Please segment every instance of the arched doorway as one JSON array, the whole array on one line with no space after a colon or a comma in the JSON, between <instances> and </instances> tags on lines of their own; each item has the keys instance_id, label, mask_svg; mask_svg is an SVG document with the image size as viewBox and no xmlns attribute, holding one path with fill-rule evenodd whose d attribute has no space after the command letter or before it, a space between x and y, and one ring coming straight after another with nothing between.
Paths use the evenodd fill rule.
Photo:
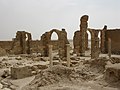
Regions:
<instances>
[{"instance_id":1,"label":"arched doorway","mask_svg":"<svg viewBox=\"0 0 120 90\"><path fill-rule=\"evenodd\" d=\"M63 30L52 29L51 31L47 32L44 33L41 37L41 41L43 48L43 50L41 52L43 56L48 56L48 49L49 51L48 45L53 45L53 52L56 48L56 50L59 50L59 56L64 57L66 56L66 44L68 44L69 43L67 37L67 32L66 31L62 29ZM58 40L54 40L54 37L52 40L52 34L55 34L53 33L57 34L58 39L57 37ZM54 43L55 42L57 43Z\"/></svg>"},{"instance_id":2,"label":"arched doorway","mask_svg":"<svg viewBox=\"0 0 120 90\"><path fill-rule=\"evenodd\" d=\"M50 44L53 45L53 51L54 55L57 55L59 50L59 37L57 32L53 30L52 32L51 30L50 40Z\"/></svg>"},{"instance_id":3,"label":"arched doorway","mask_svg":"<svg viewBox=\"0 0 120 90\"><path fill-rule=\"evenodd\" d=\"M85 52L87 57L88 56L91 56L91 32L88 30L87 29L88 39L87 37L88 41L88 48Z\"/></svg>"},{"instance_id":4,"label":"arched doorway","mask_svg":"<svg viewBox=\"0 0 120 90\"><path fill-rule=\"evenodd\" d=\"M58 40L58 36L56 32L53 32L51 36L51 41L57 41Z\"/></svg>"},{"instance_id":5,"label":"arched doorway","mask_svg":"<svg viewBox=\"0 0 120 90\"><path fill-rule=\"evenodd\" d=\"M91 35L89 31L87 31L88 35L88 49L91 49Z\"/></svg>"},{"instance_id":6,"label":"arched doorway","mask_svg":"<svg viewBox=\"0 0 120 90\"><path fill-rule=\"evenodd\" d=\"M101 32L100 30L98 34L99 42L99 49L101 46Z\"/></svg>"}]
</instances>

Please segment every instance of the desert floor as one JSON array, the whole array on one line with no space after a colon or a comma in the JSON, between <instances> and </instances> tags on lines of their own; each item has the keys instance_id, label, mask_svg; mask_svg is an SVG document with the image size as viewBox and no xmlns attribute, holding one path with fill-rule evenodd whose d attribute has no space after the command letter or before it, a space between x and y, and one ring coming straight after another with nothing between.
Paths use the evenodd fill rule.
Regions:
<instances>
[{"instance_id":1,"label":"desert floor","mask_svg":"<svg viewBox=\"0 0 120 90\"><path fill-rule=\"evenodd\" d=\"M66 67L66 61L62 61L62 63L59 63L59 57L56 51L53 51L53 56L54 64L52 68L49 68L49 57L41 57L40 54L22 55L11 55L1 56L0 59L0 90L120 90L119 80L117 81L110 77L110 79L106 80L105 72L106 68L107 65L111 65L114 64L110 61L112 60L116 60L120 61L120 55L112 55L112 59L110 59L108 58L107 54L100 54L100 58L96 60L94 60L90 59L90 51L89 49L86 53L85 57L76 56L74 53L73 55L71 50L71 67ZM38 64L44 67L48 67L48 68L44 69L40 69L33 67L35 74L29 77L27 77L20 79L12 79L11 77L10 68L17 65L18 66L24 66L28 65L32 66L36 65ZM119 64L119 62L116 63Z\"/></svg>"}]
</instances>

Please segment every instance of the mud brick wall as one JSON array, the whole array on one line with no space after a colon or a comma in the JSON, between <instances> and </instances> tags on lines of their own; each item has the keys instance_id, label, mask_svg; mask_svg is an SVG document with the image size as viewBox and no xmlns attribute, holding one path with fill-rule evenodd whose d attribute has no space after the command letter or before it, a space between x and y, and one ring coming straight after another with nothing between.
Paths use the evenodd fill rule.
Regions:
<instances>
[{"instance_id":1,"label":"mud brick wall","mask_svg":"<svg viewBox=\"0 0 120 90\"><path fill-rule=\"evenodd\" d=\"M34 40L30 42L31 44L32 53L38 52L38 53L42 52L40 51L44 49L42 48L45 46L43 46L41 41L37 40ZM58 48L58 41L56 40L52 40L51 43L53 46L53 50L59 49Z\"/></svg>"},{"instance_id":2,"label":"mud brick wall","mask_svg":"<svg viewBox=\"0 0 120 90\"><path fill-rule=\"evenodd\" d=\"M33 53L39 52L37 53L41 52L41 51L44 46L43 47L41 41L37 40L33 40L29 42L32 43L30 45L32 52ZM13 41L0 41L0 47L6 50L7 51L11 50L11 49L13 45ZM58 41L54 40L55 41L51 41L52 46L53 44L53 48L54 50L58 49Z\"/></svg>"},{"instance_id":3,"label":"mud brick wall","mask_svg":"<svg viewBox=\"0 0 120 90\"><path fill-rule=\"evenodd\" d=\"M58 46L59 42L56 40L52 40L51 43L53 46L53 50L55 50L59 49L59 44Z\"/></svg>"},{"instance_id":4,"label":"mud brick wall","mask_svg":"<svg viewBox=\"0 0 120 90\"><path fill-rule=\"evenodd\" d=\"M41 41L37 40L32 40L31 42L30 40L30 45L32 53L37 53L35 52L40 53L42 49Z\"/></svg>"},{"instance_id":5,"label":"mud brick wall","mask_svg":"<svg viewBox=\"0 0 120 90\"><path fill-rule=\"evenodd\" d=\"M0 41L0 47L6 50L10 50L12 46L13 41Z\"/></svg>"},{"instance_id":6,"label":"mud brick wall","mask_svg":"<svg viewBox=\"0 0 120 90\"><path fill-rule=\"evenodd\" d=\"M108 49L108 38L112 39L111 40L111 50L112 54L120 54L120 29L110 29L106 31L105 34L105 50L107 53Z\"/></svg>"}]
</instances>

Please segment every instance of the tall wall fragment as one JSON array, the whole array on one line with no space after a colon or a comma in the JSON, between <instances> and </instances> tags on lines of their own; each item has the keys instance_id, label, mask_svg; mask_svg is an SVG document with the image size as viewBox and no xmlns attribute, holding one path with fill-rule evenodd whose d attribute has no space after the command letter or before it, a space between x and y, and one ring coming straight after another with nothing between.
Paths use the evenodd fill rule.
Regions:
<instances>
[{"instance_id":1,"label":"tall wall fragment","mask_svg":"<svg viewBox=\"0 0 120 90\"><path fill-rule=\"evenodd\" d=\"M32 39L31 34L27 32L23 31L17 31L16 36L16 38L14 38L12 48L13 53L16 54L30 54L30 42Z\"/></svg>"},{"instance_id":2,"label":"tall wall fragment","mask_svg":"<svg viewBox=\"0 0 120 90\"><path fill-rule=\"evenodd\" d=\"M81 56L85 56L85 52L86 42L85 43L86 39L86 35L88 24L87 22L89 17L88 15L85 15L81 17L80 22L81 22L80 27L81 38L80 49L80 54Z\"/></svg>"},{"instance_id":3,"label":"tall wall fragment","mask_svg":"<svg viewBox=\"0 0 120 90\"><path fill-rule=\"evenodd\" d=\"M56 32L58 36L58 44L57 44L59 48L59 54L61 58L66 57L66 44L69 44L69 42L67 38L67 31L66 33L65 29L60 30L62 31L55 29L54 29L50 31L45 33L41 36L41 41L44 48L43 49L42 55L44 56L48 56L49 54L48 49L48 45L52 45L51 36L53 32Z\"/></svg>"}]
</instances>

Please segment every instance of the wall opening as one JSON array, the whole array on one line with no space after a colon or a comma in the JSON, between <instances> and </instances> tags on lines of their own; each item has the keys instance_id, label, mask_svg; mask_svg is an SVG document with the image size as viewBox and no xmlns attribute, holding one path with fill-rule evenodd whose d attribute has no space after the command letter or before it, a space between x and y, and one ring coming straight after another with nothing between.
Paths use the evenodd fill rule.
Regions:
<instances>
[{"instance_id":1,"label":"wall opening","mask_svg":"<svg viewBox=\"0 0 120 90\"><path fill-rule=\"evenodd\" d=\"M101 33L100 30L98 34L99 42L99 47L100 49L101 41Z\"/></svg>"},{"instance_id":2,"label":"wall opening","mask_svg":"<svg viewBox=\"0 0 120 90\"><path fill-rule=\"evenodd\" d=\"M58 55L59 44L58 35L56 32L52 32L51 37L51 43L53 46L53 52L55 56Z\"/></svg>"},{"instance_id":3,"label":"wall opening","mask_svg":"<svg viewBox=\"0 0 120 90\"><path fill-rule=\"evenodd\" d=\"M28 35L26 33L26 41L28 41Z\"/></svg>"},{"instance_id":4,"label":"wall opening","mask_svg":"<svg viewBox=\"0 0 120 90\"><path fill-rule=\"evenodd\" d=\"M51 40L58 40L58 36L56 32L53 32L51 36Z\"/></svg>"},{"instance_id":5,"label":"wall opening","mask_svg":"<svg viewBox=\"0 0 120 90\"><path fill-rule=\"evenodd\" d=\"M88 35L88 47L90 50L91 46L91 35L89 31L87 31Z\"/></svg>"}]
</instances>

